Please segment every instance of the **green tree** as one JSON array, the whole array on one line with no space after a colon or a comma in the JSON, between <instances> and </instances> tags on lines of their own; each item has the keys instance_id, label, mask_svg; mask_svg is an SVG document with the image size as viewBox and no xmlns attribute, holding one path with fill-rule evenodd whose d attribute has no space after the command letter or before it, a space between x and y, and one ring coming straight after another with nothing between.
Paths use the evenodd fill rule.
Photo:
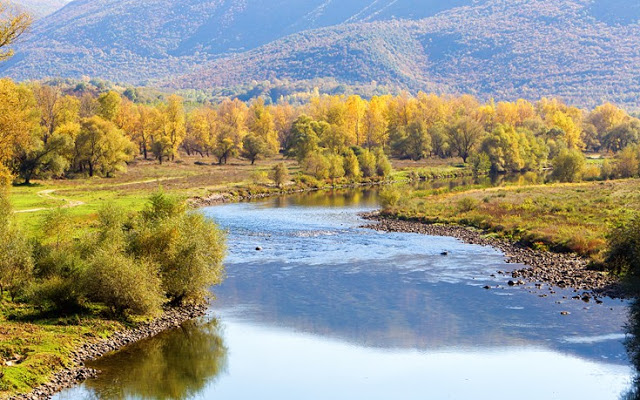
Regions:
<instances>
[{"instance_id":1,"label":"green tree","mask_svg":"<svg viewBox=\"0 0 640 400\"><path fill-rule=\"evenodd\" d=\"M313 176L317 179L326 179L329 175L329 170L330 166L329 161L325 156L320 153L316 151L308 154L307 155L302 162L302 166L304 171L308 174Z\"/></svg>"},{"instance_id":2,"label":"green tree","mask_svg":"<svg viewBox=\"0 0 640 400\"><path fill-rule=\"evenodd\" d=\"M243 156L250 160L252 165L254 164L256 160L267 155L269 150L268 146L263 138L255 134L251 133L244 137L243 142L243 150L242 152Z\"/></svg>"},{"instance_id":3,"label":"green tree","mask_svg":"<svg viewBox=\"0 0 640 400\"><path fill-rule=\"evenodd\" d=\"M404 141L404 146L406 150L406 154L413 160L419 160L429 155L432 150L431 140L426 123L420 120L418 120L410 123L406 129L407 133L406 139Z\"/></svg>"},{"instance_id":4,"label":"green tree","mask_svg":"<svg viewBox=\"0 0 640 400\"><path fill-rule=\"evenodd\" d=\"M557 180L563 182L576 182L581 179L586 165L586 160L584 155L579 150L565 150L552 160L553 168L552 176Z\"/></svg>"},{"instance_id":5,"label":"green tree","mask_svg":"<svg viewBox=\"0 0 640 400\"><path fill-rule=\"evenodd\" d=\"M449 142L451 150L455 151L463 160L466 164L467 159L484 134L483 126L470 117L461 117L453 123L448 130Z\"/></svg>"},{"instance_id":6,"label":"green tree","mask_svg":"<svg viewBox=\"0 0 640 400\"><path fill-rule=\"evenodd\" d=\"M329 130L329 125L325 122L319 122L312 119L306 115L302 115L293 123L290 137L290 141L285 149L287 156L294 157L301 161L306 158L308 154L315 152L319 149L320 138L324 135L325 130Z\"/></svg>"},{"instance_id":7,"label":"green tree","mask_svg":"<svg viewBox=\"0 0 640 400\"><path fill-rule=\"evenodd\" d=\"M327 160L329 165L328 174L329 178L333 180L344 177L345 175L344 164L344 160L342 156L335 154L331 154L327 156Z\"/></svg>"}]
</instances>

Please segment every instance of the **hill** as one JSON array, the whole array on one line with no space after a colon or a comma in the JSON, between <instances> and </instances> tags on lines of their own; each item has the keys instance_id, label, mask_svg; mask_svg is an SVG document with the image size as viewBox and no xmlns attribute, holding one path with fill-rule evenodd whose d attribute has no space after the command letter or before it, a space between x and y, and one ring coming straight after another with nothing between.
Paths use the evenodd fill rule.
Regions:
<instances>
[{"instance_id":1,"label":"hill","mask_svg":"<svg viewBox=\"0 0 640 400\"><path fill-rule=\"evenodd\" d=\"M11 3L28 12L33 15L36 19L44 17L53 13L57 11L66 5L71 0L10 0Z\"/></svg>"},{"instance_id":2,"label":"hill","mask_svg":"<svg viewBox=\"0 0 640 400\"><path fill-rule=\"evenodd\" d=\"M38 21L31 37L20 46L16 57L1 67L0 72L19 79L36 79L51 76L76 77L91 76L134 84L160 84L174 88L209 88L265 80L285 79L293 81L329 78L348 85L369 84L373 81L402 89L476 94L484 98L536 98L547 95L558 95L574 103L587 106L609 100L634 109L639 105L640 49L640 4L633 0L456 0L445 3L435 0L355 0L348 2L329 0L254 0L186 0L178 3L167 0L76 0L55 14Z\"/></svg>"}]
</instances>

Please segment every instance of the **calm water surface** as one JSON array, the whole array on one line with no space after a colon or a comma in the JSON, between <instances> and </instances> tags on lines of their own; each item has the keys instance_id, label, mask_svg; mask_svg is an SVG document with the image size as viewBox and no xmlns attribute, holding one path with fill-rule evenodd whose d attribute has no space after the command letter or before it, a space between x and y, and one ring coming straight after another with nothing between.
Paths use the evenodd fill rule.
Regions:
<instances>
[{"instance_id":1,"label":"calm water surface","mask_svg":"<svg viewBox=\"0 0 640 400\"><path fill-rule=\"evenodd\" d=\"M503 255L494 249L462 243L454 239L411 234L387 234L361 228L360 212L378 208L375 191L356 191L271 199L263 202L222 205L203 211L229 230L228 279L215 290L216 297L208 316L99 360L91 365L103 371L99 378L58 395L55 399L361 399L461 399L480 398L503 399L570 399L575 398L618 399L632 386L633 372L623 344L628 304L608 299L601 305L563 299L574 294L565 290L551 295L548 289L507 287L508 278L495 274L499 270L509 271L521 266L505 264ZM570 311L570 316L560 316L561 311ZM499 288L484 290L485 285Z\"/></svg>"}]
</instances>

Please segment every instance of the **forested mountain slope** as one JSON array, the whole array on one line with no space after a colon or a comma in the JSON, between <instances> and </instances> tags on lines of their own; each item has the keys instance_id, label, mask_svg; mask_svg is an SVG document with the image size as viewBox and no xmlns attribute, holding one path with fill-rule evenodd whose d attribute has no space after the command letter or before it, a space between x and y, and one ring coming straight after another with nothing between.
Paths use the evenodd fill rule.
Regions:
<instances>
[{"instance_id":1,"label":"forested mountain slope","mask_svg":"<svg viewBox=\"0 0 640 400\"><path fill-rule=\"evenodd\" d=\"M447 2L432 0L353 0L348 2L331 0L186 0L179 2L164 0L76 0L60 11L38 22L29 38L18 47L18 56L2 66L0 72L19 79L55 76L73 77L90 76L136 84L152 83L184 88L204 88L245 83L253 80L333 78L346 84L359 84L374 81L415 91L419 90L473 93L483 97L509 98L557 95L577 104L590 105L606 100L637 108L640 82L640 4L634 0L458 0Z\"/></svg>"},{"instance_id":2,"label":"forested mountain slope","mask_svg":"<svg viewBox=\"0 0 640 400\"><path fill-rule=\"evenodd\" d=\"M11 3L28 12L35 18L41 18L53 13L65 6L71 0L10 0L10 4Z\"/></svg>"}]
</instances>

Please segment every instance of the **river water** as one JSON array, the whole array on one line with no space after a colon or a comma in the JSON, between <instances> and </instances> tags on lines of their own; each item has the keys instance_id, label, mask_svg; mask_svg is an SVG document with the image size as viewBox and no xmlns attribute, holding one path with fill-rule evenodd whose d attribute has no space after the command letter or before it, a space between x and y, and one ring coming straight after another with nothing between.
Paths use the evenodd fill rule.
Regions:
<instances>
[{"instance_id":1,"label":"river water","mask_svg":"<svg viewBox=\"0 0 640 400\"><path fill-rule=\"evenodd\" d=\"M358 213L378 208L376 191L359 190L268 199L264 201L222 205L203 210L229 232L229 252L226 263L228 277L222 286L212 289L216 297L207 316L90 364L104 372L97 378L60 394L55 399L428 399L572 399L576 398L619 399L631 388L634 374L623 345L628 303L609 299L600 304L571 300L572 291L515 287L507 286L508 278L495 273L522 267L506 264L501 253L491 248L465 244L452 238L399 233L384 233L363 229Z\"/></svg>"}]
</instances>

